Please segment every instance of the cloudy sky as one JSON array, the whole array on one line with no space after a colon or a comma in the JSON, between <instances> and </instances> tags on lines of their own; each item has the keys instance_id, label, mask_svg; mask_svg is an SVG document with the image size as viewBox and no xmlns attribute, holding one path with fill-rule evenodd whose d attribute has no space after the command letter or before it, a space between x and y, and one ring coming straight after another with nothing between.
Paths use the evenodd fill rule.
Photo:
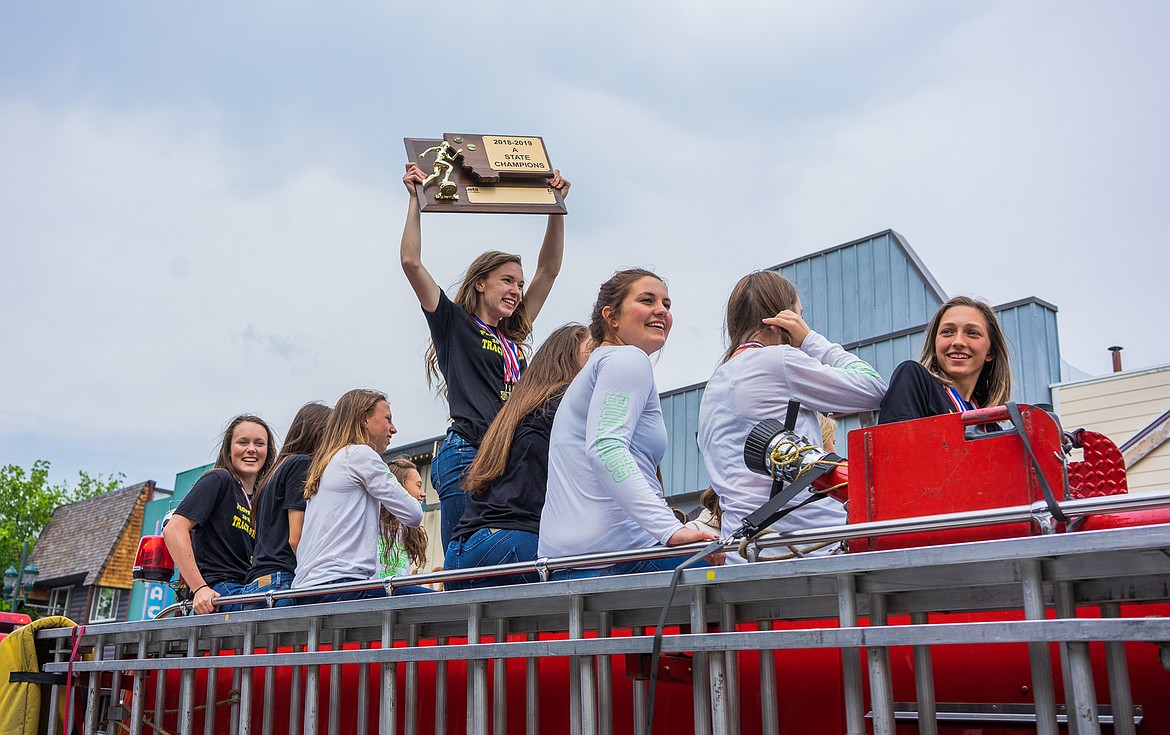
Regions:
<instances>
[{"instance_id":1,"label":"cloudy sky","mask_svg":"<svg viewBox=\"0 0 1170 735\"><path fill-rule=\"evenodd\" d=\"M73 3L0 1L0 464L52 461L54 481L71 480L79 469L174 485L174 473L210 461L226 420L245 410L265 416L282 435L297 407L309 400L333 401L351 387L376 387L389 393L403 444L443 432L446 406L429 395L423 376L425 324L396 259L407 195L400 182L406 137L437 137L446 131L542 135L554 162L572 182L565 267L537 326L538 339L562 322L586 319L597 285L619 266L649 266L668 277L676 327L656 370L663 391L706 380L721 349L722 302L739 275L892 227L904 235L949 294L971 293L999 303L1035 295L1059 306L1062 358L1092 375L1109 371L1108 345L1122 344L1127 369L1167 364L1165 256L1170 220L1169 4L1162 2L604 2ZM518 251L533 264L544 222L534 216L425 215L424 260L445 286L484 248Z\"/></svg>"}]
</instances>

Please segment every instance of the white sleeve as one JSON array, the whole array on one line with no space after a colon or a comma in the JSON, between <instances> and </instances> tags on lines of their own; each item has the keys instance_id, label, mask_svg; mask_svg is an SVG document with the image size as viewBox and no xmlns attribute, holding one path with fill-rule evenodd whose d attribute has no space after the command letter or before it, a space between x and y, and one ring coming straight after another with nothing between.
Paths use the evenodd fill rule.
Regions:
<instances>
[{"instance_id":1,"label":"white sleeve","mask_svg":"<svg viewBox=\"0 0 1170 735\"><path fill-rule=\"evenodd\" d=\"M799 350L785 350L785 372L792 396L811 409L824 412L850 413L877 409L887 388L886 382L869 364L814 331L807 335Z\"/></svg>"},{"instance_id":2,"label":"white sleeve","mask_svg":"<svg viewBox=\"0 0 1170 735\"><path fill-rule=\"evenodd\" d=\"M651 365L646 355L621 348L604 357L605 361L599 368L589 406L585 435L587 461L600 486L628 516L664 545L682 525L670 510L661 496L640 470L630 448L648 398L657 393Z\"/></svg>"},{"instance_id":3,"label":"white sleeve","mask_svg":"<svg viewBox=\"0 0 1170 735\"><path fill-rule=\"evenodd\" d=\"M399 483L384 460L371 448L362 446L350 456L351 466L363 484L367 492L406 526L417 527L421 525L423 517L422 507Z\"/></svg>"}]
</instances>

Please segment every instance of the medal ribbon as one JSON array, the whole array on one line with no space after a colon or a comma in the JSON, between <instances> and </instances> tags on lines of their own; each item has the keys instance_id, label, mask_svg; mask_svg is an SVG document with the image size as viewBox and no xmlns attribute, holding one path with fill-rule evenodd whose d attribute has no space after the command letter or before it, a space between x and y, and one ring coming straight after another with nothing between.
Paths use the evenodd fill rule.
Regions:
<instances>
[{"instance_id":1,"label":"medal ribbon","mask_svg":"<svg viewBox=\"0 0 1170 735\"><path fill-rule=\"evenodd\" d=\"M496 331L485 323L476 315L472 314L472 318L479 327L491 334L500 346L504 364L504 373L503 378L505 384L513 385L518 381L520 373L519 352L516 343Z\"/></svg>"},{"instance_id":2,"label":"medal ribbon","mask_svg":"<svg viewBox=\"0 0 1170 735\"><path fill-rule=\"evenodd\" d=\"M755 340L751 340L741 344L732 352L735 354L746 349L755 348L764 348L765 346L763 343Z\"/></svg>"},{"instance_id":3,"label":"medal ribbon","mask_svg":"<svg viewBox=\"0 0 1170 735\"><path fill-rule=\"evenodd\" d=\"M961 413L972 410L978 407L974 401L969 402L965 401L954 387L947 386L946 390L949 396L956 407L957 411Z\"/></svg>"}]
</instances>

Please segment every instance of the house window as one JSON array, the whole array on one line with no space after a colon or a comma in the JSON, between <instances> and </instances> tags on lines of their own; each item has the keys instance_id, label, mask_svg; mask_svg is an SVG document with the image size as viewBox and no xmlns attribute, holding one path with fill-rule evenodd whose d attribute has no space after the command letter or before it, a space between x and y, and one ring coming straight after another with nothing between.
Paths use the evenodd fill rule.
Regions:
<instances>
[{"instance_id":1,"label":"house window","mask_svg":"<svg viewBox=\"0 0 1170 735\"><path fill-rule=\"evenodd\" d=\"M67 615L69 600L71 591L71 587L59 587L51 589L48 601L47 610L47 615Z\"/></svg>"},{"instance_id":2,"label":"house window","mask_svg":"<svg viewBox=\"0 0 1170 735\"><path fill-rule=\"evenodd\" d=\"M91 623L111 622L116 620L120 590L115 588L99 587L96 591L89 621Z\"/></svg>"}]
</instances>

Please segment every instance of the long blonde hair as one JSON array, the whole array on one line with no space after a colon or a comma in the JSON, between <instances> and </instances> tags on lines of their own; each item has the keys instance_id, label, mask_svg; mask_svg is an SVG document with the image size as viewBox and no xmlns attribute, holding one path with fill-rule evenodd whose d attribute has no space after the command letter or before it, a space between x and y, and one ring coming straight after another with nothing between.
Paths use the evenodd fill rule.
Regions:
<instances>
[{"instance_id":1,"label":"long blonde hair","mask_svg":"<svg viewBox=\"0 0 1170 735\"><path fill-rule=\"evenodd\" d=\"M403 546L411 563L418 569L424 568L427 558L428 535L422 526L416 527L403 526L400 520L383 506L380 513L379 531L382 540L381 551L383 565L388 566L393 559L393 547L400 535ZM406 458L397 458L387 463L389 468L401 485L405 486L410 469L418 471L417 465Z\"/></svg>"},{"instance_id":2,"label":"long blonde hair","mask_svg":"<svg viewBox=\"0 0 1170 735\"><path fill-rule=\"evenodd\" d=\"M313 458L304 489L305 500L311 499L318 491L322 474L328 464L336 454L347 446L357 444L368 444L370 439L362 421L369 416L379 402L387 402L386 396L382 392L366 389L355 389L346 393L339 399L328 420L317 451Z\"/></svg>"},{"instance_id":3,"label":"long blonde hair","mask_svg":"<svg viewBox=\"0 0 1170 735\"><path fill-rule=\"evenodd\" d=\"M480 447L461 484L466 492L481 493L504 472L513 438L518 427L525 418L539 410L555 395L565 389L581 369L579 357L582 342L590 338L588 327L576 324L568 324L557 329L548 337L533 357L527 370L522 374L511 395L489 427L481 442Z\"/></svg>"}]
</instances>

